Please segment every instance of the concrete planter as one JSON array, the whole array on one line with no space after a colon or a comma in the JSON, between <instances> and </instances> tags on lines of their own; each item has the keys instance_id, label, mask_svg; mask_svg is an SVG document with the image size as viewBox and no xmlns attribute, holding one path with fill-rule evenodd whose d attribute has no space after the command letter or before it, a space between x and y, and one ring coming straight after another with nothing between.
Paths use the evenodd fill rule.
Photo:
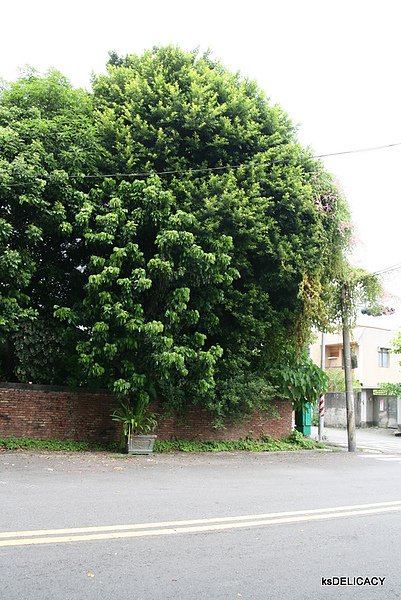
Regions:
<instances>
[{"instance_id":1,"label":"concrete planter","mask_svg":"<svg viewBox=\"0 0 401 600\"><path fill-rule=\"evenodd\" d=\"M145 435L134 435L128 436L127 440L127 444L128 454L136 454L134 455L143 454L149 454L153 452L154 445L157 435L143 434Z\"/></svg>"}]
</instances>

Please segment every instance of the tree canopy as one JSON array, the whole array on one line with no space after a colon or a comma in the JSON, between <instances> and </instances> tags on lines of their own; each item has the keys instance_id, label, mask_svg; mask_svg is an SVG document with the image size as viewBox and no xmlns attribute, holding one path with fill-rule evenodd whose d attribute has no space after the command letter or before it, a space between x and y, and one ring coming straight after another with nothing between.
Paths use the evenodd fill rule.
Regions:
<instances>
[{"instance_id":1,"label":"tree canopy","mask_svg":"<svg viewBox=\"0 0 401 600\"><path fill-rule=\"evenodd\" d=\"M69 369L75 368L74 351L76 332L68 330L53 317L54 304L69 303L81 293L85 277L79 268L84 259L81 241L74 234L75 215L81 205L82 173L94 173L97 151L90 95L80 90L74 90L64 76L54 71L43 78L30 69L21 79L3 89L0 96L0 327L3 345L3 377L54 383L70 377ZM72 334L72 345L67 353L64 348Z\"/></svg>"},{"instance_id":2,"label":"tree canopy","mask_svg":"<svg viewBox=\"0 0 401 600\"><path fill-rule=\"evenodd\" d=\"M42 77L31 71L0 93L0 214L1 223L0 292L0 325L3 343L3 377L26 381L106 385L121 395L156 397L166 406L182 409L192 402L212 409L217 417L241 413L264 403L273 393L278 366L309 365L301 358L312 325L327 318L326 297L340 267L349 235L349 219L346 204L320 163L298 143L294 126L281 108L271 105L256 83L229 71L206 55L168 47L124 57L111 53L107 73L94 78L92 93L73 89L63 76L53 71Z\"/></svg>"}]
</instances>

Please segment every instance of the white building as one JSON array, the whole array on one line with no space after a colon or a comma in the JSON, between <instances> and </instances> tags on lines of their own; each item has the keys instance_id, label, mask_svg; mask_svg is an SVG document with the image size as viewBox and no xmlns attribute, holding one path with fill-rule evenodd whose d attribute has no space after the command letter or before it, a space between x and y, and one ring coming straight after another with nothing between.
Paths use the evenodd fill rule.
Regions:
<instances>
[{"instance_id":1,"label":"white building","mask_svg":"<svg viewBox=\"0 0 401 600\"><path fill-rule=\"evenodd\" d=\"M371 424L385 426L397 426L397 407L396 398L393 402L384 397L375 395L374 391L378 389L382 383L401 383L401 355L392 352L392 343L399 330L398 324L399 320L399 315L390 315L378 317L372 317L361 314L352 332L351 341L351 349L354 379L360 383L361 390L356 411L360 427ZM331 369L343 369L343 353L342 332L337 333L325 334L325 370L329 373ZM321 367L322 335L318 334L316 341L311 347L310 354L313 361ZM336 419L332 415L333 425L344 425L345 405L338 408ZM398 410L401 418L401 406Z\"/></svg>"}]
</instances>

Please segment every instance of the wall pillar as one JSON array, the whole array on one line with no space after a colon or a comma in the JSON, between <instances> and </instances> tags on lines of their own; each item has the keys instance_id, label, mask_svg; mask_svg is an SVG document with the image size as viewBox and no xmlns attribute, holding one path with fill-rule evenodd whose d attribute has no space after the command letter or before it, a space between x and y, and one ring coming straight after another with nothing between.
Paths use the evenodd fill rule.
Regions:
<instances>
[{"instance_id":1,"label":"wall pillar","mask_svg":"<svg viewBox=\"0 0 401 600\"><path fill-rule=\"evenodd\" d=\"M368 400L367 395L367 390L363 389L362 389L360 393L360 425L358 425L362 428L366 428L368 419L367 418L367 404Z\"/></svg>"}]
</instances>

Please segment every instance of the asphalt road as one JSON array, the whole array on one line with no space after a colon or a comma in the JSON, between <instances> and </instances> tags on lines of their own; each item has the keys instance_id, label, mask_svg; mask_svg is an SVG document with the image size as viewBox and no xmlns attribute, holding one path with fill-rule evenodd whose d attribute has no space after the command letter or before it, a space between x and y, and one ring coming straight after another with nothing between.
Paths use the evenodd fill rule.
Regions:
<instances>
[{"instance_id":1,"label":"asphalt road","mask_svg":"<svg viewBox=\"0 0 401 600\"><path fill-rule=\"evenodd\" d=\"M185 600L268 599L401 599L401 456L316 452L255 454L239 453L116 458L106 454L64 454L9 452L0 454L0 600L86 600L103 599L163 600L174 598ZM359 582L365 585L328 585L330 578L342 578L349 584Z\"/></svg>"}]
</instances>

